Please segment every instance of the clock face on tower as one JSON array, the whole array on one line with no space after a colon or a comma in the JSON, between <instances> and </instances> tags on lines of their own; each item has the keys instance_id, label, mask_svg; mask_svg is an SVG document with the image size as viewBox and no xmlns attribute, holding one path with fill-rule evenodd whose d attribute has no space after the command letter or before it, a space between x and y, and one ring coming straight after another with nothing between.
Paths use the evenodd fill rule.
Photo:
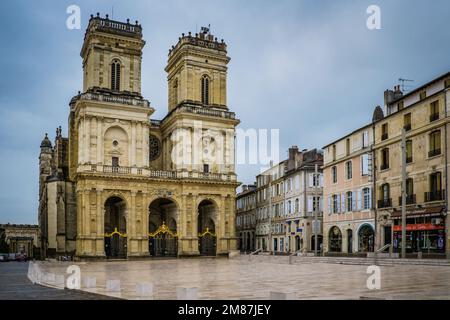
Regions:
<instances>
[{"instance_id":1,"label":"clock face on tower","mask_svg":"<svg viewBox=\"0 0 450 320\"><path fill-rule=\"evenodd\" d=\"M160 156L161 152L161 143L159 139L155 136L154 135L150 135L149 138L149 161L151 162L155 160Z\"/></svg>"}]
</instances>

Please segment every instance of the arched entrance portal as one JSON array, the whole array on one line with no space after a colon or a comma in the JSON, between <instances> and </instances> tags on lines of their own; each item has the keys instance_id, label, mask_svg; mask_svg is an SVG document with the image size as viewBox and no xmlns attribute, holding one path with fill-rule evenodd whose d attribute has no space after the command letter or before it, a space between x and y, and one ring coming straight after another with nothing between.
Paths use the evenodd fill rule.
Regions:
<instances>
[{"instance_id":1,"label":"arched entrance portal","mask_svg":"<svg viewBox=\"0 0 450 320\"><path fill-rule=\"evenodd\" d=\"M373 228L369 225L365 225L360 228L360 229L358 233L359 243L359 251L362 252L373 252L374 250L374 232Z\"/></svg>"},{"instance_id":2,"label":"arched entrance portal","mask_svg":"<svg viewBox=\"0 0 450 320\"><path fill-rule=\"evenodd\" d=\"M178 214L178 210L175 202L169 199L159 198L152 202L149 207L149 252L151 256L177 256L178 252L178 245L177 226L176 222Z\"/></svg>"},{"instance_id":3,"label":"arched entrance portal","mask_svg":"<svg viewBox=\"0 0 450 320\"><path fill-rule=\"evenodd\" d=\"M301 244L300 237L301 236L297 235L295 237L295 250L296 252L301 250Z\"/></svg>"},{"instance_id":4,"label":"arched entrance portal","mask_svg":"<svg viewBox=\"0 0 450 320\"><path fill-rule=\"evenodd\" d=\"M348 229L347 232L347 253L351 254L352 252L353 254L353 233L352 229Z\"/></svg>"},{"instance_id":5,"label":"arched entrance portal","mask_svg":"<svg viewBox=\"0 0 450 320\"><path fill-rule=\"evenodd\" d=\"M199 251L200 255L211 256L216 256L216 242L215 221L217 214L218 209L214 203L209 200L203 200L198 207L198 225L199 247Z\"/></svg>"},{"instance_id":6,"label":"arched entrance portal","mask_svg":"<svg viewBox=\"0 0 450 320\"><path fill-rule=\"evenodd\" d=\"M342 250L342 234L339 228L335 226L329 230L329 252L341 252Z\"/></svg>"},{"instance_id":7,"label":"arched entrance portal","mask_svg":"<svg viewBox=\"0 0 450 320\"><path fill-rule=\"evenodd\" d=\"M318 241L318 251L321 252L322 248L323 236L321 235L317 235ZM311 251L315 251L315 235L314 235L312 236L311 237Z\"/></svg>"},{"instance_id":8,"label":"arched entrance portal","mask_svg":"<svg viewBox=\"0 0 450 320\"><path fill-rule=\"evenodd\" d=\"M104 240L105 250L105 254L107 258L127 258L127 246L126 223L126 204L124 200L117 196L109 197L105 204L105 213L104 224L105 236Z\"/></svg>"}]
</instances>

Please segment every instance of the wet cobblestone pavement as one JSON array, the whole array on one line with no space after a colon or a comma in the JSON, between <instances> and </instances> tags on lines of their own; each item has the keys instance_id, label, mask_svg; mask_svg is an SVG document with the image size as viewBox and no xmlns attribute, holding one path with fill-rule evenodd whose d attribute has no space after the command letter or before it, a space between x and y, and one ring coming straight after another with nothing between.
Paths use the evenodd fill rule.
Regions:
<instances>
[{"instance_id":1,"label":"wet cobblestone pavement","mask_svg":"<svg viewBox=\"0 0 450 320\"><path fill-rule=\"evenodd\" d=\"M198 287L198 299L270 299L270 292L292 293L297 299L450 299L450 266L405 265L381 266L381 290L368 290L366 283L369 276L366 265L355 265L320 263L293 264L258 261L250 261L245 256L235 259L215 258L127 261L84 262L75 264L80 265L82 277L96 277L96 288L81 288L87 292L98 293L128 299L138 299L136 292L136 283L153 283L153 299L177 299L177 287ZM75 263L61 262L45 262L40 264L43 271L59 274L64 274L67 267ZM121 292L106 292L106 280L121 280Z\"/></svg>"}]
</instances>

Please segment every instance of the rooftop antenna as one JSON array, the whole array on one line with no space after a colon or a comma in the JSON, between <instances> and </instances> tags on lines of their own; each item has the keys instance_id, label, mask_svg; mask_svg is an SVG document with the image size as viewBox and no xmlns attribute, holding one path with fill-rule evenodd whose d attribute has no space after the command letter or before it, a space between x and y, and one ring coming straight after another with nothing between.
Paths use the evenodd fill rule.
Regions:
<instances>
[{"instance_id":1,"label":"rooftop antenna","mask_svg":"<svg viewBox=\"0 0 450 320\"><path fill-rule=\"evenodd\" d=\"M405 87L411 87L411 85L407 85L404 83L409 82L414 82L414 80L410 79L399 78L398 80L400 83L402 93L403 92L409 91L410 90L405 90Z\"/></svg>"}]
</instances>

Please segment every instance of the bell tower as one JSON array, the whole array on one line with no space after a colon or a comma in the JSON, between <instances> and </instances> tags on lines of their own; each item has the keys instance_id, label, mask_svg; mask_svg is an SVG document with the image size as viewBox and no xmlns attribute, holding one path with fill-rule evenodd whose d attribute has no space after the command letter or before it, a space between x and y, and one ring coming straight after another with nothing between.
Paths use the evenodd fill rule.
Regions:
<instances>
[{"instance_id":1,"label":"bell tower","mask_svg":"<svg viewBox=\"0 0 450 320\"><path fill-rule=\"evenodd\" d=\"M194 104L206 107L213 107L227 110L226 93L227 69L227 65L230 59L227 55L227 45L223 40L219 41L213 36L208 28L202 27L200 33L196 33L194 37L189 31L188 35L182 34L178 41L178 43L169 50L168 63L165 70L168 74L168 102L169 112L178 106L187 103Z\"/></svg>"},{"instance_id":2,"label":"bell tower","mask_svg":"<svg viewBox=\"0 0 450 320\"><path fill-rule=\"evenodd\" d=\"M132 25L128 18L126 23L109 20L108 15L102 19L98 12L95 18L92 14L85 34L84 41L80 55L83 59L83 92L100 90L103 91L110 91L114 93L126 93L138 96L141 96L141 70L142 52L145 42L142 38L142 27L137 21Z\"/></svg>"}]
</instances>

